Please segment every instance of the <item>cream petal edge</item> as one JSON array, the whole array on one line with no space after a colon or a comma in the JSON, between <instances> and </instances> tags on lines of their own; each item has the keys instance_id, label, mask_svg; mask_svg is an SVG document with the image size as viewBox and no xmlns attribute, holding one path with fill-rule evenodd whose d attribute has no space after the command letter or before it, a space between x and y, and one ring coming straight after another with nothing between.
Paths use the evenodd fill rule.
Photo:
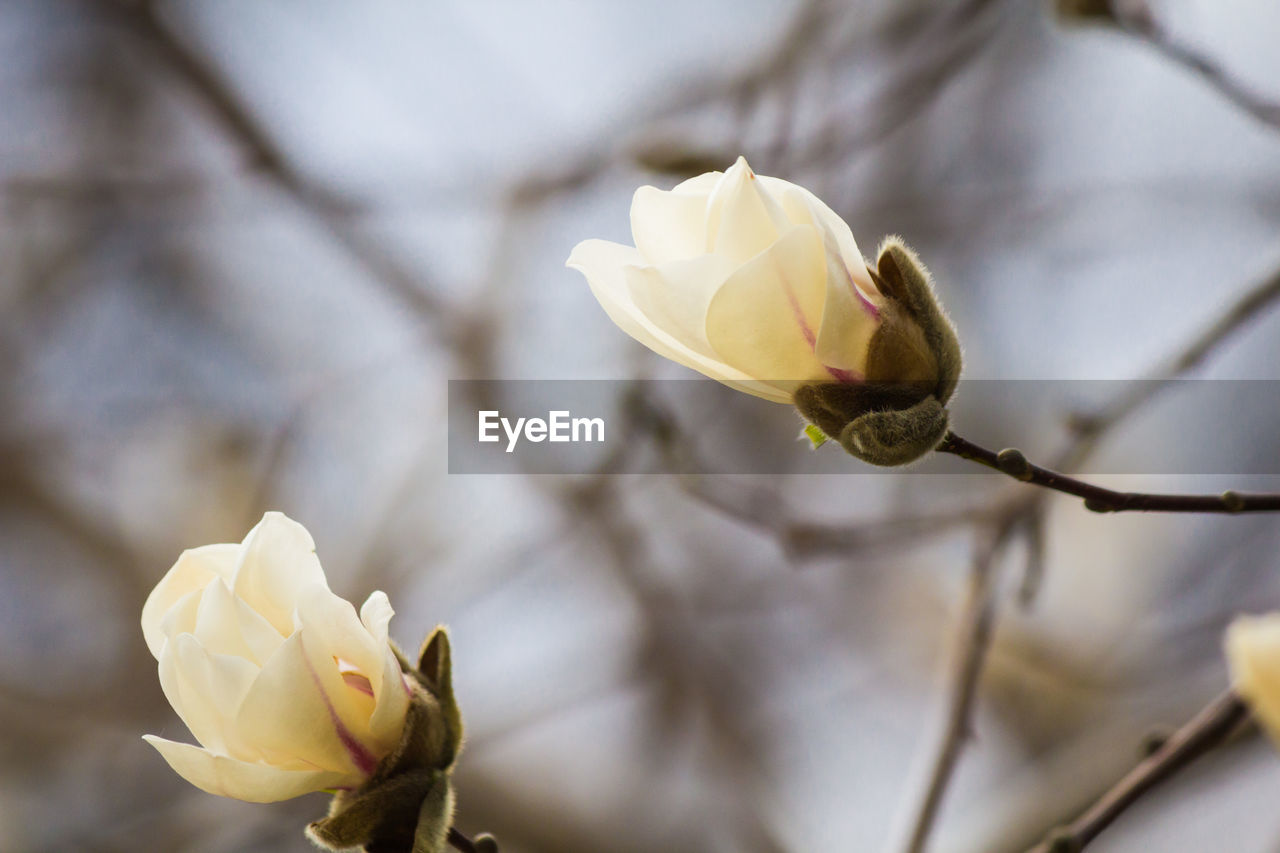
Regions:
<instances>
[{"instance_id":1,"label":"cream petal edge","mask_svg":"<svg viewBox=\"0 0 1280 853\"><path fill-rule=\"evenodd\" d=\"M247 762L216 754L197 746L168 740L154 735L144 735L143 739L157 750L173 770L193 785L208 793L250 802L265 803L289 799L319 790L347 787L357 784L362 780L334 771L301 769L284 769L265 764Z\"/></svg>"},{"instance_id":2,"label":"cream petal edge","mask_svg":"<svg viewBox=\"0 0 1280 853\"><path fill-rule=\"evenodd\" d=\"M634 253L633 258L637 261L643 260L635 248L597 238L577 243L565 265L583 274L597 300L613 322L634 339L659 355L681 364L735 389L775 402L791 404L791 391L751 377L720 362L713 361L696 353L655 325L631 302L621 271L626 262L606 261L603 269L597 268L595 261L582 258L585 253L606 248L611 252ZM607 281L610 267L616 268L619 281L612 285ZM644 263L631 263L637 267Z\"/></svg>"},{"instance_id":3,"label":"cream petal edge","mask_svg":"<svg viewBox=\"0 0 1280 853\"><path fill-rule=\"evenodd\" d=\"M165 616L176 603L189 593L203 588L212 580L218 577L229 579L240 546L236 544L215 544L185 550L149 594L142 609L140 620L145 642L153 656L157 659L166 639L162 626Z\"/></svg>"}]
</instances>

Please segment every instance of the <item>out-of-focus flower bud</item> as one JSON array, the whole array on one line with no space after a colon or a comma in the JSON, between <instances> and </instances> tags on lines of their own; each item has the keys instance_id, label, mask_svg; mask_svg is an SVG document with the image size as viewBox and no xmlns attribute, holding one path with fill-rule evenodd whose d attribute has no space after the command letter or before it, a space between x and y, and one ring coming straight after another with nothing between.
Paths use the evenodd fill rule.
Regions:
<instances>
[{"instance_id":1,"label":"out-of-focus flower bud","mask_svg":"<svg viewBox=\"0 0 1280 853\"><path fill-rule=\"evenodd\" d=\"M1265 615L1237 617L1229 627L1225 636L1225 651L1235 690L1248 704L1258 722L1266 729L1275 743L1280 746L1280 612Z\"/></svg>"}]
</instances>

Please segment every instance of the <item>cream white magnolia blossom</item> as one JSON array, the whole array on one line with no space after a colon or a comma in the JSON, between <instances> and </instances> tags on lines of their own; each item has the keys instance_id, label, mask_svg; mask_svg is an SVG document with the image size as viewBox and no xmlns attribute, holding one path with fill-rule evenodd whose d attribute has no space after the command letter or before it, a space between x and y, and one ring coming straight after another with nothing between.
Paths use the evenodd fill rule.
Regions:
<instances>
[{"instance_id":1,"label":"cream white magnolia blossom","mask_svg":"<svg viewBox=\"0 0 1280 853\"><path fill-rule=\"evenodd\" d=\"M394 613L384 592L373 592L357 614L352 605L330 591L308 530L280 513L267 513L241 544L210 545L185 551L147 599L140 618L146 643L159 663L159 676L165 696L201 745L197 746L145 735L178 774L206 792L254 802L272 802L319 790L355 788L365 782L400 739L411 697L388 639L388 623Z\"/></svg>"},{"instance_id":2,"label":"cream white magnolia blossom","mask_svg":"<svg viewBox=\"0 0 1280 853\"><path fill-rule=\"evenodd\" d=\"M586 276L593 293L613 321L634 338L656 352L730 386L776 402L789 403L798 387L811 383L854 382L864 379L871 340L881 323L884 302L847 224L811 192L787 181L755 174L741 156L729 170L698 175L665 192L648 185L636 190L630 211L635 247L594 239L577 244L567 262Z\"/></svg>"},{"instance_id":3,"label":"cream white magnolia blossom","mask_svg":"<svg viewBox=\"0 0 1280 853\"><path fill-rule=\"evenodd\" d=\"M1225 650L1235 690L1249 705L1258 720L1268 732L1275 743L1280 746L1280 612L1265 615L1239 617L1229 626L1225 639Z\"/></svg>"}]
</instances>

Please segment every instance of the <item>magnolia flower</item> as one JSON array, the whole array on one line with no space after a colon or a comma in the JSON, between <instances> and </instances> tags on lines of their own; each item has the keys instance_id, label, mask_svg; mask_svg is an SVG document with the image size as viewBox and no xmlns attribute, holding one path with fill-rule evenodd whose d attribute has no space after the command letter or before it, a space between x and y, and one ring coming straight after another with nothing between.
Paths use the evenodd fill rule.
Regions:
<instances>
[{"instance_id":1,"label":"magnolia flower","mask_svg":"<svg viewBox=\"0 0 1280 853\"><path fill-rule=\"evenodd\" d=\"M1225 650L1235 690L1249 705L1256 717L1276 742L1280 744L1280 612L1266 615L1238 617L1229 627L1225 639Z\"/></svg>"},{"instance_id":2,"label":"magnolia flower","mask_svg":"<svg viewBox=\"0 0 1280 853\"><path fill-rule=\"evenodd\" d=\"M616 325L650 349L730 386L776 402L794 403L813 425L839 440L851 453L878 464L901 464L934 447L946 430L945 406L960 372L960 354L954 331L936 302L928 275L913 253L894 237L884 241L874 270L868 268L846 223L807 189L776 178L757 176L742 157L729 169L692 178L666 192L645 185L636 191L630 211L635 247L599 240L579 242L567 262L585 275L594 295ZM870 412L881 417L859 421Z\"/></svg>"},{"instance_id":3,"label":"magnolia flower","mask_svg":"<svg viewBox=\"0 0 1280 853\"><path fill-rule=\"evenodd\" d=\"M178 774L206 792L254 802L278 801L321 789L350 789L362 785L400 740L411 695L387 635L393 611L384 592L373 592L357 614L351 603L331 593L307 529L279 513L268 513L240 544L209 545L184 552L146 600L141 620L145 641L159 663L159 675L164 695L201 745L196 746L145 735Z\"/></svg>"},{"instance_id":4,"label":"magnolia flower","mask_svg":"<svg viewBox=\"0 0 1280 853\"><path fill-rule=\"evenodd\" d=\"M855 381L864 377L869 341L881 323L881 299L848 226L810 191L783 180L756 175L741 156L727 172L709 172L686 181L667 193L647 185L636 190L631 207L631 225L636 247L590 239L575 246L567 265L584 273L595 296L617 325L652 350L733 387L786 404L798 386L810 382Z\"/></svg>"}]
</instances>

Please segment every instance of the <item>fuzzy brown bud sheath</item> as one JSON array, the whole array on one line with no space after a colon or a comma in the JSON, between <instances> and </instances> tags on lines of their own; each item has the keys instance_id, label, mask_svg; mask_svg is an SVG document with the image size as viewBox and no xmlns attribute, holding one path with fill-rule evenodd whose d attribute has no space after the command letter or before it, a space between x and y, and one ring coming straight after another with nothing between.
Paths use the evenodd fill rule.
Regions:
<instances>
[{"instance_id":1,"label":"fuzzy brown bud sheath","mask_svg":"<svg viewBox=\"0 0 1280 853\"><path fill-rule=\"evenodd\" d=\"M333 850L361 849L369 853L441 853L445 850L454 808L451 772L462 742L462 722L452 691L450 647L444 628L437 628L424 644L417 666L399 655L411 696L403 732L396 748L383 759L368 780L356 789L335 794L327 817L309 825L307 835L321 847Z\"/></svg>"},{"instance_id":2,"label":"fuzzy brown bud sheath","mask_svg":"<svg viewBox=\"0 0 1280 853\"><path fill-rule=\"evenodd\" d=\"M870 340L864 381L852 382L824 382L804 385L795 392L794 404L807 420L840 443L851 455L876 466L895 466L912 462L937 447L947 432L948 416L945 407L956 388L963 363L956 331L937 301L927 269L899 238L889 237L882 244L872 276L883 300L881 307L881 324Z\"/></svg>"}]
</instances>

